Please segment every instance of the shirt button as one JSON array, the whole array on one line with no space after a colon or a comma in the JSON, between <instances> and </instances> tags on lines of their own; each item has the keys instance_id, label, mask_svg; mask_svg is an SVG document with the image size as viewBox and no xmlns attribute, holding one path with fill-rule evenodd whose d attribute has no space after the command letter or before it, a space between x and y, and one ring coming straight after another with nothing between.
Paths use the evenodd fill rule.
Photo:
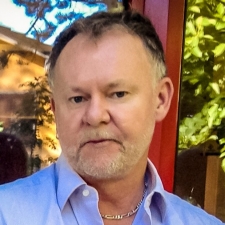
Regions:
<instances>
[{"instance_id":1,"label":"shirt button","mask_svg":"<svg viewBox=\"0 0 225 225\"><path fill-rule=\"evenodd\" d=\"M83 190L82 194L84 195L82 196L86 196L85 197L89 195L89 190L85 189L87 190Z\"/></svg>"}]
</instances>

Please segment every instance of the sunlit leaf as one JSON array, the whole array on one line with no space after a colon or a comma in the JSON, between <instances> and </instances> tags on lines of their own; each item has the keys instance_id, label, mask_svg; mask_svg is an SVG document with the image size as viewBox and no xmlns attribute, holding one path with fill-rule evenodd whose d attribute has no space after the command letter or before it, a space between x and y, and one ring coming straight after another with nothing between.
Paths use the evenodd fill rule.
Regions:
<instances>
[{"instance_id":1,"label":"sunlit leaf","mask_svg":"<svg viewBox=\"0 0 225 225\"><path fill-rule=\"evenodd\" d=\"M193 120L190 118L185 118L184 122L184 126L185 125L188 127L193 124Z\"/></svg>"},{"instance_id":2,"label":"sunlit leaf","mask_svg":"<svg viewBox=\"0 0 225 225\"><path fill-rule=\"evenodd\" d=\"M201 27L202 26L203 18L204 17L200 16L195 20L196 25L199 27Z\"/></svg>"},{"instance_id":3,"label":"sunlit leaf","mask_svg":"<svg viewBox=\"0 0 225 225\"><path fill-rule=\"evenodd\" d=\"M186 54L185 52L183 59L184 57L184 60L188 59L191 55L191 52L187 52Z\"/></svg>"},{"instance_id":4,"label":"sunlit leaf","mask_svg":"<svg viewBox=\"0 0 225 225\"><path fill-rule=\"evenodd\" d=\"M209 117L208 120L208 127L211 128L212 128L213 124L214 117L213 119L213 117Z\"/></svg>"},{"instance_id":5,"label":"sunlit leaf","mask_svg":"<svg viewBox=\"0 0 225 225\"><path fill-rule=\"evenodd\" d=\"M186 27L187 31L189 31L192 35L196 35L196 31L194 25L190 20L188 23L187 21Z\"/></svg>"},{"instance_id":6,"label":"sunlit leaf","mask_svg":"<svg viewBox=\"0 0 225 225\"><path fill-rule=\"evenodd\" d=\"M225 28L225 22L219 21L218 20L215 26L216 30L221 30Z\"/></svg>"},{"instance_id":7,"label":"sunlit leaf","mask_svg":"<svg viewBox=\"0 0 225 225\"><path fill-rule=\"evenodd\" d=\"M214 122L213 125L215 126L219 126L221 123L221 119L219 117L217 117ZM218 114L216 115L218 116Z\"/></svg>"},{"instance_id":8,"label":"sunlit leaf","mask_svg":"<svg viewBox=\"0 0 225 225\"><path fill-rule=\"evenodd\" d=\"M221 68L221 64L217 64L213 66L213 70L216 71L217 71Z\"/></svg>"},{"instance_id":9,"label":"sunlit leaf","mask_svg":"<svg viewBox=\"0 0 225 225\"><path fill-rule=\"evenodd\" d=\"M207 18L210 24L214 26L216 25L217 21L217 19L211 18Z\"/></svg>"},{"instance_id":10,"label":"sunlit leaf","mask_svg":"<svg viewBox=\"0 0 225 225\"><path fill-rule=\"evenodd\" d=\"M196 136L191 136L190 138L191 142L196 142L197 139Z\"/></svg>"},{"instance_id":11,"label":"sunlit leaf","mask_svg":"<svg viewBox=\"0 0 225 225\"><path fill-rule=\"evenodd\" d=\"M191 52L192 54L197 57L201 58L202 57L202 53L199 47L197 46L195 47L191 50ZM224 49L225 51L225 46Z\"/></svg>"},{"instance_id":12,"label":"sunlit leaf","mask_svg":"<svg viewBox=\"0 0 225 225\"><path fill-rule=\"evenodd\" d=\"M179 132L184 133L186 131L187 127L183 125L180 125L179 128Z\"/></svg>"},{"instance_id":13,"label":"sunlit leaf","mask_svg":"<svg viewBox=\"0 0 225 225\"><path fill-rule=\"evenodd\" d=\"M203 37L207 39L213 40L214 39L213 36L209 35L204 35Z\"/></svg>"},{"instance_id":14,"label":"sunlit leaf","mask_svg":"<svg viewBox=\"0 0 225 225\"><path fill-rule=\"evenodd\" d=\"M225 109L224 107L220 113L219 114L220 119L221 118L225 118Z\"/></svg>"},{"instance_id":15,"label":"sunlit leaf","mask_svg":"<svg viewBox=\"0 0 225 225\"><path fill-rule=\"evenodd\" d=\"M197 13L200 13L200 8L197 6L192 6L188 8L189 11Z\"/></svg>"},{"instance_id":16,"label":"sunlit leaf","mask_svg":"<svg viewBox=\"0 0 225 225\"><path fill-rule=\"evenodd\" d=\"M224 15L225 10L224 9L224 5L221 3L220 2L217 6L216 11L217 9L217 11L220 15Z\"/></svg>"},{"instance_id":17,"label":"sunlit leaf","mask_svg":"<svg viewBox=\"0 0 225 225\"><path fill-rule=\"evenodd\" d=\"M194 130L191 126L191 128L188 128L185 133L187 137L188 135L190 139L194 132Z\"/></svg>"},{"instance_id":18,"label":"sunlit leaf","mask_svg":"<svg viewBox=\"0 0 225 225\"><path fill-rule=\"evenodd\" d=\"M208 113L208 107L204 107L202 111L202 112L205 117Z\"/></svg>"},{"instance_id":19,"label":"sunlit leaf","mask_svg":"<svg viewBox=\"0 0 225 225\"><path fill-rule=\"evenodd\" d=\"M209 84L215 92L216 94L220 94L220 88L218 84L219 83L212 82L214 83L211 83Z\"/></svg>"},{"instance_id":20,"label":"sunlit leaf","mask_svg":"<svg viewBox=\"0 0 225 225\"><path fill-rule=\"evenodd\" d=\"M203 17L202 24L203 26L207 26L214 25L216 24L216 20L207 18L208 17Z\"/></svg>"},{"instance_id":21,"label":"sunlit leaf","mask_svg":"<svg viewBox=\"0 0 225 225\"><path fill-rule=\"evenodd\" d=\"M221 138L219 141L219 143L222 144L220 145L225 144L225 138ZM225 147L224 146L222 150L221 148L221 151L225 151Z\"/></svg>"},{"instance_id":22,"label":"sunlit leaf","mask_svg":"<svg viewBox=\"0 0 225 225\"><path fill-rule=\"evenodd\" d=\"M216 135L212 135L207 139L212 140L218 140L218 136Z\"/></svg>"},{"instance_id":23,"label":"sunlit leaf","mask_svg":"<svg viewBox=\"0 0 225 225\"><path fill-rule=\"evenodd\" d=\"M196 36L192 38L192 42L191 43L192 47L194 47L198 46L199 42L199 38L200 37Z\"/></svg>"},{"instance_id":24,"label":"sunlit leaf","mask_svg":"<svg viewBox=\"0 0 225 225\"><path fill-rule=\"evenodd\" d=\"M186 37L185 40L185 44L190 45L192 43L193 39L192 35L191 37Z\"/></svg>"},{"instance_id":25,"label":"sunlit leaf","mask_svg":"<svg viewBox=\"0 0 225 225\"><path fill-rule=\"evenodd\" d=\"M202 91L202 85L198 85L198 88L195 89L195 96L199 95Z\"/></svg>"},{"instance_id":26,"label":"sunlit leaf","mask_svg":"<svg viewBox=\"0 0 225 225\"><path fill-rule=\"evenodd\" d=\"M215 118L215 114L217 114L218 106L218 104L215 104L208 109L208 114L210 117Z\"/></svg>"},{"instance_id":27,"label":"sunlit leaf","mask_svg":"<svg viewBox=\"0 0 225 225\"><path fill-rule=\"evenodd\" d=\"M204 126L206 127L202 127L204 128L200 130L200 133L207 133L209 131L209 127L208 126Z\"/></svg>"},{"instance_id":28,"label":"sunlit leaf","mask_svg":"<svg viewBox=\"0 0 225 225\"><path fill-rule=\"evenodd\" d=\"M223 158L221 165L222 168L225 173L225 160Z\"/></svg>"},{"instance_id":29,"label":"sunlit leaf","mask_svg":"<svg viewBox=\"0 0 225 225\"><path fill-rule=\"evenodd\" d=\"M220 158L223 158L225 156L225 152L224 152L220 154ZM225 165L224 164L224 166L225 166Z\"/></svg>"},{"instance_id":30,"label":"sunlit leaf","mask_svg":"<svg viewBox=\"0 0 225 225\"><path fill-rule=\"evenodd\" d=\"M217 57L224 53L225 49L225 43L219 43L221 44L217 45L213 51L213 52L215 56L216 57Z\"/></svg>"},{"instance_id":31,"label":"sunlit leaf","mask_svg":"<svg viewBox=\"0 0 225 225\"><path fill-rule=\"evenodd\" d=\"M195 78L194 79L190 79L189 82L194 85L195 84L199 82L199 79Z\"/></svg>"}]
</instances>

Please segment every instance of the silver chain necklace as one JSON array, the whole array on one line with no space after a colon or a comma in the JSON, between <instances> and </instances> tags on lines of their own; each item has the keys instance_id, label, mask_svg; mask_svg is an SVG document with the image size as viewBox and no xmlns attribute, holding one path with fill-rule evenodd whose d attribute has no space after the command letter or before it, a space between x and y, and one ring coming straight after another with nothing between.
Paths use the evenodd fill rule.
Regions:
<instances>
[{"instance_id":1,"label":"silver chain necklace","mask_svg":"<svg viewBox=\"0 0 225 225\"><path fill-rule=\"evenodd\" d=\"M145 187L142 198L135 208L127 213L125 214L111 215L103 214L105 215L101 214L101 216L103 219L114 220L121 220L121 219L129 217L136 213L139 209L145 197L145 195L147 191L147 182L145 182Z\"/></svg>"}]
</instances>

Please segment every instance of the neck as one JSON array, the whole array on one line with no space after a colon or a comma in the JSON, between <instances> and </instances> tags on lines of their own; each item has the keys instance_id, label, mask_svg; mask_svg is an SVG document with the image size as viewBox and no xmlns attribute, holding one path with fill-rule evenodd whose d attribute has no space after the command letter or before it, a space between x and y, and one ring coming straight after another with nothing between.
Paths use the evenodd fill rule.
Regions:
<instances>
[{"instance_id":1,"label":"neck","mask_svg":"<svg viewBox=\"0 0 225 225\"><path fill-rule=\"evenodd\" d=\"M99 210L102 215L119 215L126 214L130 212L135 209L142 199L145 188L145 183L144 179L146 167L146 165L143 165L137 169L137 168L128 175L122 179L114 180L105 180L97 181L89 180L88 184L96 188L99 195ZM105 224L131 224L136 214L135 212L134 214L128 217L124 218L120 220L113 220L103 219Z\"/></svg>"},{"instance_id":2,"label":"neck","mask_svg":"<svg viewBox=\"0 0 225 225\"><path fill-rule=\"evenodd\" d=\"M111 194L106 196L105 194L104 196L98 195L100 196L99 205L99 209L103 219L105 225L128 225L132 224L133 221L137 212L138 212L139 208L141 205L145 195L146 189L147 189L144 183L144 177L143 177L140 182L136 183L136 185L129 184L128 182L124 182L123 184L120 184L120 188L119 190L115 188Z\"/></svg>"}]
</instances>

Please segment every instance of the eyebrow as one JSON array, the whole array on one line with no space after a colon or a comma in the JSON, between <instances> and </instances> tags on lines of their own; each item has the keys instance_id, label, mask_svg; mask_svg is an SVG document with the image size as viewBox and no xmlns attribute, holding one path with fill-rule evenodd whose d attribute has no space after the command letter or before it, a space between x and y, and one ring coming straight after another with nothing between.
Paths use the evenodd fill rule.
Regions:
<instances>
[{"instance_id":1,"label":"eyebrow","mask_svg":"<svg viewBox=\"0 0 225 225\"><path fill-rule=\"evenodd\" d=\"M120 80L117 80L108 84L107 87L109 88L113 88L123 85L128 85L126 84L125 84L124 80L118 79Z\"/></svg>"},{"instance_id":2,"label":"eyebrow","mask_svg":"<svg viewBox=\"0 0 225 225\"><path fill-rule=\"evenodd\" d=\"M110 89L123 87L128 88L129 88L129 89L134 91L138 89L139 88L135 85L137 84L130 83L122 79L118 79L118 80L112 82L108 84L106 88Z\"/></svg>"},{"instance_id":3,"label":"eyebrow","mask_svg":"<svg viewBox=\"0 0 225 225\"><path fill-rule=\"evenodd\" d=\"M125 86L130 88L132 89L136 89L135 85L132 85L126 82L122 79L117 79L119 80L116 80L105 85L104 89L106 90L109 89L117 88L121 86L121 87ZM77 86L73 86L72 88L71 86L71 90L74 92L78 92L83 93L86 91L82 88Z\"/></svg>"},{"instance_id":4,"label":"eyebrow","mask_svg":"<svg viewBox=\"0 0 225 225\"><path fill-rule=\"evenodd\" d=\"M70 89L74 92L83 92L82 88L77 87L73 87Z\"/></svg>"}]
</instances>

